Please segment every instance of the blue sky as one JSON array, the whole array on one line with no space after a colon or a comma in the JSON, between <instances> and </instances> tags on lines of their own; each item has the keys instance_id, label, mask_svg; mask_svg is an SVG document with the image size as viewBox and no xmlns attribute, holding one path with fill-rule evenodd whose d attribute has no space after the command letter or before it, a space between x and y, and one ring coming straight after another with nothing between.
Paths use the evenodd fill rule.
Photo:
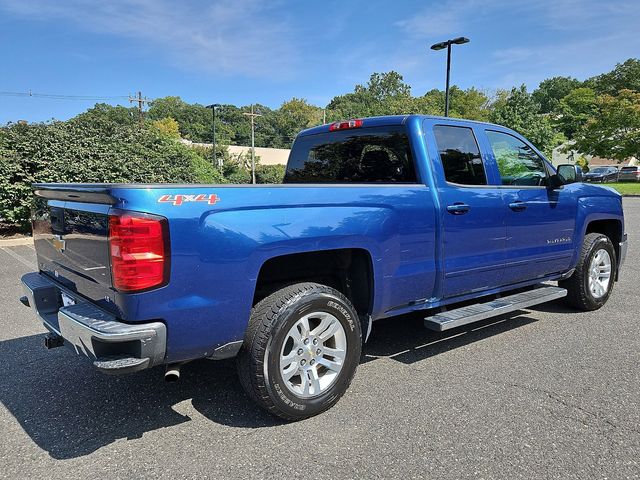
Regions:
<instances>
[{"instance_id":1,"label":"blue sky","mask_svg":"<svg viewBox=\"0 0 640 480\"><path fill-rule=\"evenodd\" d=\"M178 94L188 102L248 104L255 102L275 107L293 96L324 106L333 96L351 91L356 83L365 83L372 72L398 70L412 87L414 96L443 86L445 52L432 52L427 47L438 41L464 34L472 43L455 48L451 80L464 88L473 86L491 91L525 83L532 90L542 79L557 75L570 75L582 79L611 69L617 63L640 54L640 2L636 0L530 0L526 2L503 0L380 1L376 0L270 1L246 0L199 1L141 0L0 0L0 92L31 92L68 95L125 96L140 90L149 98ZM80 100L60 100L0 95L0 123L19 120L38 121L70 118L96 102Z\"/></svg>"}]
</instances>

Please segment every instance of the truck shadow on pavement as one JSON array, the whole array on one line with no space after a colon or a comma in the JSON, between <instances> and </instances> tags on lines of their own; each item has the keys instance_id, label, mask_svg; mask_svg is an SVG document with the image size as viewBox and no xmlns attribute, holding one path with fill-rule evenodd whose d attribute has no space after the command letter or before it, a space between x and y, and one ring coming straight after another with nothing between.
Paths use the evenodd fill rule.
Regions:
<instances>
[{"instance_id":1,"label":"truck shadow on pavement","mask_svg":"<svg viewBox=\"0 0 640 480\"><path fill-rule=\"evenodd\" d=\"M193 419L182 412L181 402L188 401L198 413L210 420L226 426L246 428L273 427L284 423L254 405L243 392L238 381L233 360L215 362L206 360L193 362L183 367L181 381L174 383L164 383L162 367L120 377L104 375L94 370L90 363L76 356L70 349L63 348L47 351L42 345L44 335L34 335L0 342L0 357L4 370L0 383L0 400L34 442L56 459L68 459L87 455L120 439L134 439L154 430L180 425ZM421 318L409 316L377 322L363 353L362 362L370 362L380 357L391 358L406 363L412 363L535 322L532 318L516 314L509 317L501 317L444 333L432 332L423 328Z\"/></svg>"}]
</instances>

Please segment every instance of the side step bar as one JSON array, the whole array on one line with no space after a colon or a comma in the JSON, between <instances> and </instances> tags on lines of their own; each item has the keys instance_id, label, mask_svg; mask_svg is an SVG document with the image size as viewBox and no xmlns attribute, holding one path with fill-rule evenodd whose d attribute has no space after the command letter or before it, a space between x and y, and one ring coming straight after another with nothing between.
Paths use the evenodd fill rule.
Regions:
<instances>
[{"instance_id":1,"label":"side step bar","mask_svg":"<svg viewBox=\"0 0 640 480\"><path fill-rule=\"evenodd\" d=\"M545 286L528 291L504 297L488 302L471 305L440 313L424 318L425 327L437 331L442 331L483 320L492 317L497 316L564 297L567 295L567 290L562 288L551 286Z\"/></svg>"}]
</instances>

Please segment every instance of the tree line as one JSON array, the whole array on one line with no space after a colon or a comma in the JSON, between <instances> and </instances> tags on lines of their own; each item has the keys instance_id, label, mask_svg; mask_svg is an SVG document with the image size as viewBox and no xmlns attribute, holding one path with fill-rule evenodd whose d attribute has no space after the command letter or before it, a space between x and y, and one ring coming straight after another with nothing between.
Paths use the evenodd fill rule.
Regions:
<instances>
[{"instance_id":1,"label":"tree line","mask_svg":"<svg viewBox=\"0 0 640 480\"><path fill-rule=\"evenodd\" d=\"M548 156L555 147L570 139L579 152L621 161L633 156L640 157L640 60L633 58L615 66L613 70L582 81L568 76L560 76L546 79L532 92L528 92L524 85L510 90L484 91L474 88L462 89L454 85L450 91L450 116L482 121L489 121L510 127L526 136ZM399 72L373 73L367 83L355 86L354 91L334 97L325 107L315 106L303 99L293 98L284 102L277 110L258 104L254 105L255 111L261 115L256 122L256 146L288 149L296 135L303 128L343 119L381 115L410 114L444 115L444 91L434 89L416 97ZM212 142L211 111L202 105L185 103L180 97L163 97L152 102L146 116L149 121L165 121L170 118L176 121L179 135L195 142ZM250 145L250 125L243 113L249 111L250 106L222 105L216 112L218 141L224 144ZM135 112L122 106L131 122L135 121Z\"/></svg>"},{"instance_id":2,"label":"tree line","mask_svg":"<svg viewBox=\"0 0 640 480\"><path fill-rule=\"evenodd\" d=\"M229 155L225 145L250 145L250 125L244 114L251 106L222 105L216 112L218 155L225 160L222 170L213 166L210 149L184 145L176 140L180 137L196 142L212 143L211 110L200 104L190 104L176 96L154 99L145 115L146 119L142 129L138 123L138 111L134 108L98 104L69 120L27 124L13 123L0 127L0 231L9 227L26 228L28 224L32 182L120 182L251 183L248 158L235 158ZM492 92L454 87L450 91L450 116L497 123L518 130L549 156L554 147L570 139L573 148L583 153L620 160L640 156L640 59L629 59L609 72L582 81L569 77L555 77L544 80L531 94L524 86ZM420 114L443 115L444 91L435 89L414 97L410 87L398 72L373 73L366 84L356 86L352 92L334 97L325 107L312 105L304 99L292 98L276 109L257 104L256 145L264 147L289 148L296 134L303 128L343 119L392 114ZM279 183L285 171L282 166L259 166L256 173L258 183Z\"/></svg>"}]
</instances>

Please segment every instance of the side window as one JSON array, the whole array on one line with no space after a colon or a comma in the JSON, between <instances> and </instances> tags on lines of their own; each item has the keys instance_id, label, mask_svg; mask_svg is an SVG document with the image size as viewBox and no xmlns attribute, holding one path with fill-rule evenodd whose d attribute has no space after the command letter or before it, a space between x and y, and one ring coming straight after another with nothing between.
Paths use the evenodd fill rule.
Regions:
<instances>
[{"instance_id":1,"label":"side window","mask_svg":"<svg viewBox=\"0 0 640 480\"><path fill-rule=\"evenodd\" d=\"M547 184L547 176L544 161L531 147L515 137L505 133L487 130L486 133L494 153L503 185L522 186L543 186Z\"/></svg>"},{"instance_id":2,"label":"side window","mask_svg":"<svg viewBox=\"0 0 640 480\"><path fill-rule=\"evenodd\" d=\"M448 126L438 125L433 128L435 138L444 171L445 178L447 182L465 185L487 185L487 180L479 148L472 130L466 127Z\"/></svg>"}]
</instances>

